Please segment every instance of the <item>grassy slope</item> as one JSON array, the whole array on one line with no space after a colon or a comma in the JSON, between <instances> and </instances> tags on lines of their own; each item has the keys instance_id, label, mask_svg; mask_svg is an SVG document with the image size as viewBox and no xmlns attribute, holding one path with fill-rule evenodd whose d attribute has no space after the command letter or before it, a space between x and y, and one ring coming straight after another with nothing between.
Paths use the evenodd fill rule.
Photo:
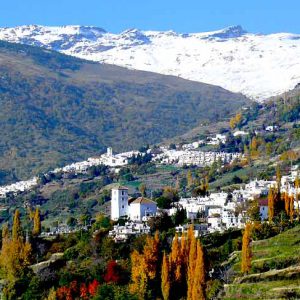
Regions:
<instances>
[{"instance_id":1,"label":"grassy slope","mask_svg":"<svg viewBox=\"0 0 300 300\"><path fill-rule=\"evenodd\" d=\"M300 226L298 226L269 239L253 242L252 274L247 276L238 278L231 284L226 287L226 295L223 299L299 299L300 295L300 291L299 287L300 281L300 260L299 256L300 234ZM240 266L240 261L234 265L234 270L239 270Z\"/></svg>"},{"instance_id":2,"label":"grassy slope","mask_svg":"<svg viewBox=\"0 0 300 300\"><path fill-rule=\"evenodd\" d=\"M109 65L101 65L33 47L0 42L0 109L0 184L11 181L28 178L37 173L74 161L82 160L92 155L96 155L108 146L113 146L116 151L121 151L138 148L142 145L157 143L167 138L182 134L204 121L213 122L226 117L248 102L246 98L218 87L158 74L131 70Z\"/></svg>"}]
</instances>

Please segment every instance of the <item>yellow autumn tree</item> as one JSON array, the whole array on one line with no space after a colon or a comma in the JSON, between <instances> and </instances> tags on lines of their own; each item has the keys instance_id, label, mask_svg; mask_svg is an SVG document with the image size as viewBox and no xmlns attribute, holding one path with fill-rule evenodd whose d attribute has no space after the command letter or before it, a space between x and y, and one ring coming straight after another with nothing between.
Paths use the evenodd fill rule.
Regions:
<instances>
[{"instance_id":1,"label":"yellow autumn tree","mask_svg":"<svg viewBox=\"0 0 300 300\"><path fill-rule=\"evenodd\" d=\"M191 235L189 236L190 240L189 245L189 254L187 272L187 300L192 300L192 295L194 279L195 269L196 265L197 253L197 248L196 239L194 235L194 233L191 237Z\"/></svg>"},{"instance_id":2,"label":"yellow autumn tree","mask_svg":"<svg viewBox=\"0 0 300 300\"><path fill-rule=\"evenodd\" d=\"M274 211L275 201L275 197L274 188L272 187L269 188L268 197L268 216L269 222L272 222L274 217Z\"/></svg>"},{"instance_id":3,"label":"yellow autumn tree","mask_svg":"<svg viewBox=\"0 0 300 300\"><path fill-rule=\"evenodd\" d=\"M243 234L242 243L242 253L241 272L245 274L246 274L250 271L251 265L251 255L252 257L251 250L251 245L250 247L251 239L251 227L250 223L247 223Z\"/></svg>"},{"instance_id":4,"label":"yellow autumn tree","mask_svg":"<svg viewBox=\"0 0 300 300\"><path fill-rule=\"evenodd\" d=\"M205 300L205 270L204 255L202 246L199 240L197 242L197 254L195 268L193 279L192 296L192 300Z\"/></svg>"},{"instance_id":5,"label":"yellow autumn tree","mask_svg":"<svg viewBox=\"0 0 300 300\"><path fill-rule=\"evenodd\" d=\"M300 207L299 200L300 196L299 198L300 195L299 194L300 182L300 178L298 174L297 175L295 181L296 195L297 211L297 219L299 222L300 216Z\"/></svg>"},{"instance_id":6,"label":"yellow autumn tree","mask_svg":"<svg viewBox=\"0 0 300 300\"><path fill-rule=\"evenodd\" d=\"M177 233L176 233L172 243L171 260L171 269L174 275L174 276L173 280L176 282L180 282L182 277L182 265L180 251L180 246Z\"/></svg>"},{"instance_id":7,"label":"yellow autumn tree","mask_svg":"<svg viewBox=\"0 0 300 300\"><path fill-rule=\"evenodd\" d=\"M239 126L241 123L242 119L242 115L241 113L237 113L234 117L231 118L229 122L231 129L235 129L234 128Z\"/></svg>"},{"instance_id":8,"label":"yellow autumn tree","mask_svg":"<svg viewBox=\"0 0 300 300\"><path fill-rule=\"evenodd\" d=\"M22 228L20 218L20 214L18 210L16 210L14 215L12 232L10 236L7 225L3 225L2 235L3 239L2 242L2 246L0 256L0 265L2 273L7 283L4 288L3 291L7 299L14 299L16 290L15 289L15 284L18 278L21 278L26 270L26 268L30 265L31 247L30 243L24 240L22 234Z\"/></svg>"},{"instance_id":9,"label":"yellow autumn tree","mask_svg":"<svg viewBox=\"0 0 300 300\"><path fill-rule=\"evenodd\" d=\"M277 166L276 171L276 181L278 194L280 194L281 190L281 180L282 176L281 175L281 171L279 166Z\"/></svg>"},{"instance_id":10,"label":"yellow autumn tree","mask_svg":"<svg viewBox=\"0 0 300 300\"><path fill-rule=\"evenodd\" d=\"M292 194L289 198L289 210L290 222L293 222L294 218L294 198Z\"/></svg>"},{"instance_id":11,"label":"yellow autumn tree","mask_svg":"<svg viewBox=\"0 0 300 300\"><path fill-rule=\"evenodd\" d=\"M193 184L193 179L191 170L188 170L187 175L187 186L188 188L192 186Z\"/></svg>"},{"instance_id":12,"label":"yellow autumn tree","mask_svg":"<svg viewBox=\"0 0 300 300\"><path fill-rule=\"evenodd\" d=\"M285 211L287 216L291 215L290 214L290 198L288 192L285 192L283 195L283 197L285 205Z\"/></svg>"},{"instance_id":13,"label":"yellow autumn tree","mask_svg":"<svg viewBox=\"0 0 300 300\"><path fill-rule=\"evenodd\" d=\"M131 282L130 289L131 293L136 294L139 299L144 299L147 288L157 277L158 270L160 266L159 263L159 235L157 231L154 237L147 236L145 245L144 246L142 254L135 250L133 252L131 255L131 263L132 267L131 272Z\"/></svg>"},{"instance_id":14,"label":"yellow autumn tree","mask_svg":"<svg viewBox=\"0 0 300 300\"><path fill-rule=\"evenodd\" d=\"M33 232L32 230L33 235L38 236L41 232L41 221L39 208L37 207L35 211L34 216L33 223L34 221L33 228Z\"/></svg>"},{"instance_id":15,"label":"yellow autumn tree","mask_svg":"<svg viewBox=\"0 0 300 300\"><path fill-rule=\"evenodd\" d=\"M163 298L165 300L169 300L170 290L170 274L168 258L166 254L164 252L163 258L161 274L161 287Z\"/></svg>"},{"instance_id":16,"label":"yellow autumn tree","mask_svg":"<svg viewBox=\"0 0 300 300\"><path fill-rule=\"evenodd\" d=\"M258 142L255 136L254 136L251 141L250 146L250 152L251 158L257 158L258 156Z\"/></svg>"},{"instance_id":17,"label":"yellow autumn tree","mask_svg":"<svg viewBox=\"0 0 300 300\"><path fill-rule=\"evenodd\" d=\"M137 295L139 300L143 300L145 296L147 288L147 283L146 266L144 258L144 256L138 252L139 251L134 250L131 255L131 277L130 292Z\"/></svg>"}]
</instances>

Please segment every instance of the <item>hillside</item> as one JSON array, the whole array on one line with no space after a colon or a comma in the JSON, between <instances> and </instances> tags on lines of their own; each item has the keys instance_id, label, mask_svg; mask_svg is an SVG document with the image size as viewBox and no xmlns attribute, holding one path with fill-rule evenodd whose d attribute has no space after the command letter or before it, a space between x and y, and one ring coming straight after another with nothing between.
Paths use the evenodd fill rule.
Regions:
<instances>
[{"instance_id":1,"label":"hillside","mask_svg":"<svg viewBox=\"0 0 300 300\"><path fill-rule=\"evenodd\" d=\"M231 93L219 87L185 80L175 77L130 70L110 65L93 63L34 47L0 42L0 102L1 106L0 117L0 184L27 178L53 168L98 154L110 145L117 151L132 149L138 149L141 145L158 143L164 139L179 135L196 126L203 121L210 122L225 118L249 101L243 95Z\"/></svg>"},{"instance_id":2,"label":"hillside","mask_svg":"<svg viewBox=\"0 0 300 300\"><path fill-rule=\"evenodd\" d=\"M299 285L300 281L299 251L300 233L300 225L296 227L286 231L274 237L265 240L255 241L252 244L253 257L252 258L252 268L249 276L237 277L232 284L225 286L226 294L222 299L298 299L300 295ZM237 270L241 267L239 262L233 267Z\"/></svg>"},{"instance_id":3,"label":"hillside","mask_svg":"<svg viewBox=\"0 0 300 300\"><path fill-rule=\"evenodd\" d=\"M156 72L162 74L179 76L186 79L209 83L220 86L234 92L240 92L259 101L292 89L300 82L300 64L298 58L300 54L300 35L291 33L259 34L249 33L240 26L235 26L212 32L188 33L178 33L171 31L142 31L135 29L130 29L118 34L110 33L100 28L89 26L71 26L53 27L30 25L11 28L0 28L0 39L12 42L33 45L62 52L66 54L94 61L107 63L140 70Z\"/></svg>"}]
</instances>

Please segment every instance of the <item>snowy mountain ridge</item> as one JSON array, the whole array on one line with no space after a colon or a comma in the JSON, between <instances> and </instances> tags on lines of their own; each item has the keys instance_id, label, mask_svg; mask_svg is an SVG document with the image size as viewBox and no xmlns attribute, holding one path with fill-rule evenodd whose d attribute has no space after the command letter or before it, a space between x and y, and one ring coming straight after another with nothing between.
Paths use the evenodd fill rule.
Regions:
<instances>
[{"instance_id":1,"label":"snowy mountain ridge","mask_svg":"<svg viewBox=\"0 0 300 300\"><path fill-rule=\"evenodd\" d=\"M110 33L101 28L90 26L70 26L52 27L33 25L10 28L0 28L0 39L7 41L44 47L70 55L102 63L107 63L140 70L155 72L167 75L173 75L192 80L217 85L234 92L240 92L256 100L261 101L271 96L277 95L292 89L300 82L300 34L280 33L266 35L249 33L240 26L232 26L221 30L210 32L181 34L173 31L142 31L135 29L130 29L118 34Z\"/></svg>"}]
</instances>

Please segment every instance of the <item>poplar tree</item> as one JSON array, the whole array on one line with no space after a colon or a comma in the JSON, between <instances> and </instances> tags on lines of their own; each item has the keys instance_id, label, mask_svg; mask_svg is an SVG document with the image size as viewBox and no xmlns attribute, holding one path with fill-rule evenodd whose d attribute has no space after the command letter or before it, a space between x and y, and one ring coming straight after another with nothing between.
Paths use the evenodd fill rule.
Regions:
<instances>
[{"instance_id":1,"label":"poplar tree","mask_svg":"<svg viewBox=\"0 0 300 300\"><path fill-rule=\"evenodd\" d=\"M194 278L193 282L192 295L192 300L204 300L205 298L205 269L204 258L203 249L201 244L199 240L197 242L197 256L196 261L194 274L193 278Z\"/></svg>"},{"instance_id":2,"label":"poplar tree","mask_svg":"<svg viewBox=\"0 0 300 300\"><path fill-rule=\"evenodd\" d=\"M295 180L296 195L297 209L297 219L299 222L300 216L300 212L299 197L299 192L298 190L300 186L300 179L297 173L297 176Z\"/></svg>"},{"instance_id":3,"label":"poplar tree","mask_svg":"<svg viewBox=\"0 0 300 300\"><path fill-rule=\"evenodd\" d=\"M144 246L142 254L135 250L133 252L131 255L131 263L132 267L131 272L131 282L130 289L131 293L136 294L140 300L145 299L146 289L151 287L157 278L158 272L160 267L159 262L159 235L157 231L154 237L147 236L145 245Z\"/></svg>"},{"instance_id":4,"label":"poplar tree","mask_svg":"<svg viewBox=\"0 0 300 300\"><path fill-rule=\"evenodd\" d=\"M289 211L290 221L293 222L294 218L294 198L292 194L289 198L290 205L289 207Z\"/></svg>"},{"instance_id":5,"label":"poplar tree","mask_svg":"<svg viewBox=\"0 0 300 300\"><path fill-rule=\"evenodd\" d=\"M189 250L188 268L187 281L187 300L192 300L192 295L194 279L195 268L196 266L197 252L197 248L196 239L194 235L194 233L191 238Z\"/></svg>"},{"instance_id":6,"label":"poplar tree","mask_svg":"<svg viewBox=\"0 0 300 300\"><path fill-rule=\"evenodd\" d=\"M188 188L192 186L193 184L193 179L191 170L188 170L187 175L187 186Z\"/></svg>"},{"instance_id":7,"label":"poplar tree","mask_svg":"<svg viewBox=\"0 0 300 300\"><path fill-rule=\"evenodd\" d=\"M168 259L166 254L164 252L163 258L161 276L161 287L163 298L165 300L169 300L170 290L170 281L169 264Z\"/></svg>"},{"instance_id":8,"label":"poplar tree","mask_svg":"<svg viewBox=\"0 0 300 300\"><path fill-rule=\"evenodd\" d=\"M34 217L33 222L34 220L33 229L33 235L38 236L41 232L41 225L40 212L38 207L37 207L34 214Z\"/></svg>"},{"instance_id":9,"label":"poplar tree","mask_svg":"<svg viewBox=\"0 0 300 300\"><path fill-rule=\"evenodd\" d=\"M274 217L274 208L275 204L274 201L275 199L274 190L271 186L269 189L268 196L268 216L269 222L272 222Z\"/></svg>"},{"instance_id":10,"label":"poplar tree","mask_svg":"<svg viewBox=\"0 0 300 300\"><path fill-rule=\"evenodd\" d=\"M24 240L22 234L22 228L20 218L20 214L18 210L16 210L14 215L12 233L10 237L9 231L7 225L4 225L2 231L2 246L0 256L0 263L2 274L6 280L6 284L3 291L7 299L16 299L16 292L15 285L18 279L23 277L27 267L30 265L31 251L31 246L29 242L24 243Z\"/></svg>"},{"instance_id":11,"label":"poplar tree","mask_svg":"<svg viewBox=\"0 0 300 300\"><path fill-rule=\"evenodd\" d=\"M242 255L241 272L245 274L249 272L251 267L251 255L252 257L250 244L251 240L251 225L248 223L247 223L243 234L242 245Z\"/></svg>"},{"instance_id":12,"label":"poplar tree","mask_svg":"<svg viewBox=\"0 0 300 300\"><path fill-rule=\"evenodd\" d=\"M17 241L22 235L22 231L20 217L20 213L18 209L16 209L13 220L12 235L12 239L13 241Z\"/></svg>"},{"instance_id":13,"label":"poplar tree","mask_svg":"<svg viewBox=\"0 0 300 300\"><path fill-rule=\"evenodd\" d=\"M288 217L290 214L290 198L288 194L288 192L285 192L283 196L285 205L285 211Z\"/></svg>"}]
</instances>

